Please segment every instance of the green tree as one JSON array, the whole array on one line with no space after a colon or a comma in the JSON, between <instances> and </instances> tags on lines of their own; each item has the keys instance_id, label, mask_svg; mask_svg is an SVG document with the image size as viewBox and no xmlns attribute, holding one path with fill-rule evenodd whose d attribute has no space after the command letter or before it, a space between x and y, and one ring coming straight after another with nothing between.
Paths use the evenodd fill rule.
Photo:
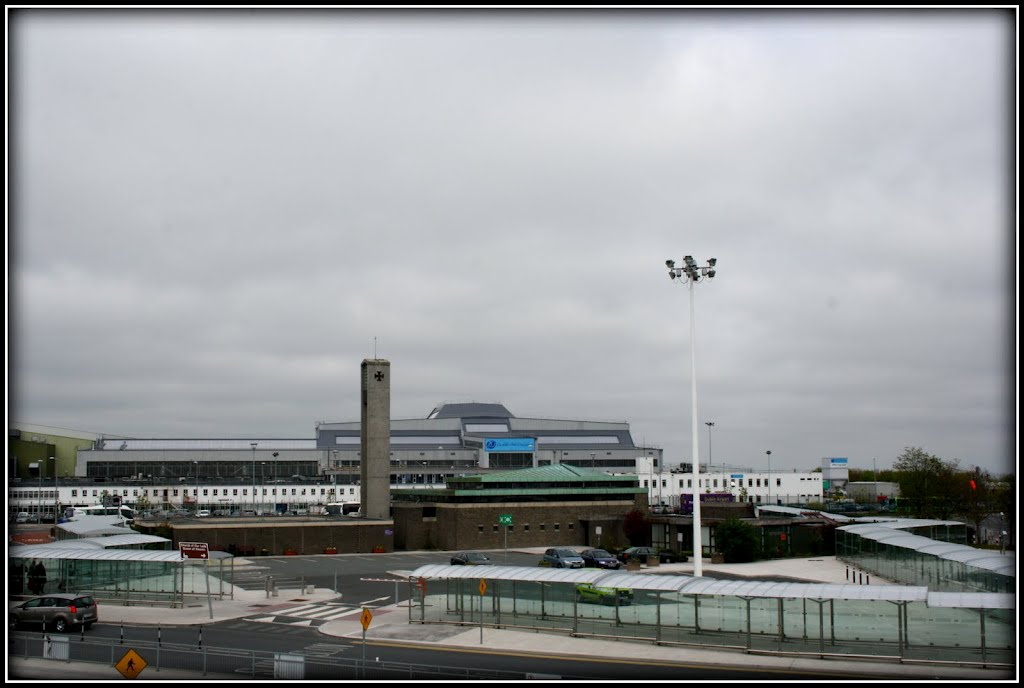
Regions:
<instances>
[{"instance_id":1,"label":"green tree","mask_svg":"<svg viewBox=\"0 0 1024 688\"><path fill-rule=\"evenodd\" d=\"M140 495L140 496L136 498L135 509L140 513L148 511L151 509L152 505L148 497L144 495Z\"/></svg>"},{"instance_id":2,"label":"green tree","mask_svg":"<svg viewBox=\"0 0 1024 688\"><path fill-rule=\"evenodd\" d=\"M901 502L914 517L947 519L957 512L962 504L963 494L956 480L957 470L957 461L945 461L916 447L907 447L894 463L901 494Z\"/></svg>"},{"instance_id":3,"label":"green tree","mask_svg":"<svg viewBox=\"0 0 1024 688\"><path fill-rule=\"evenodd\" d=\"M726 563L735 563L752 562L758 558L759 552L757 528L733 516L715 526L715 541L717 550L722 554Z\"/></svg>"}]
</instances>

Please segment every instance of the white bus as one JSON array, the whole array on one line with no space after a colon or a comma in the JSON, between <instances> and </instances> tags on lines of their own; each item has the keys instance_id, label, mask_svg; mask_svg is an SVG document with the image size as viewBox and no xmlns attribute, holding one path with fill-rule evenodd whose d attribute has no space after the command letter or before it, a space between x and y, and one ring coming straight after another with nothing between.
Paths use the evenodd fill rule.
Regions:
<instances>
[{"instance_id":1,"label":"white bus","mask_svg":"<svg viewBox=\"0 0 1024 688\"><path fill-rule=\"evenodd\" d=\"M64 513L65 518L69 520L73 520L83 515L99 515L120 516L124 518L127 523L133 522L135 517L135 510L125 505L117 506L112 506L94 505L96 506L76 507L68 507Z\"/></svg>"},{"instance_id":2,"label":"white bus","mask_svg":"<svg viewBox=\"0 0 1024 688\"><path fill-rule=\"evenodd\" d=\"M355 515L359 513L361 506L360 502L332 502L325 505L325 514L330 516L333 515Z\"/></svg>"}]
</instances>

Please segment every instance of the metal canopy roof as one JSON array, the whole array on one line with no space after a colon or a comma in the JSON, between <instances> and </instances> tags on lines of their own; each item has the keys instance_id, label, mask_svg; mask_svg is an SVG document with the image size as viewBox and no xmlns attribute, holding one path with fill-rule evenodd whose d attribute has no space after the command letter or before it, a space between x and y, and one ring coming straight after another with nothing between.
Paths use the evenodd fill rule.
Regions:
<instances>
[{"instance_id":1,"label":"metal canopy roof","mask_svg":"<svg viewBox=\"0 0 1024 688\"><path fill-rule=\"evenodd\" d=\"M1015 609L1015 595L1008 593L979 593L957 592L931 592L928 596L928 606L934 607L982 609Z\"/></svg>"},{"instance_id":2,"label":"metal canopy roof","mask_svg":"<svg viewBox=\"0 0 1024 688\"><path fill-rule=\"evenodd\" d=\"M202 562L207 560L195 559L183 559L178 550L146 550L102 549L91 546L78 549L49 545L26 545L19 547L11 547L8 551L8 559L53 559L76 560L157 562L171 563L192 562ZM209 553L210 560L232 558L229 553L211 549Z\"/></svg>"},{"instance_id":3,"label":"metal canopy roof","mask_svg":"<svg viewBox=\"0 0 1024 688\"><path fill-rule=\"evenodd\" d=\"M163 542L170 542L169 539L153 535L147 535L133 532L132 534L116 535L101 537L82 538L62 540L47 544L47 546L74 548L93 547L97 548L116 547Z\"/></svg>"},{"instance_id":4,"label":"metal canopy roof","mask_svg":"<svg viewBox=\"0 0 1024 688\"><path fill-rule=\"evenodd\" d=\"M497 566L469 567L460 565L430 564L418 568L409 574L412 578L509 580L522 582L589 583L604 587L626 587L642 590L672 592L687 595L715 595L762 598L875 600L890 601L927 601L927 587L889 585L883 586L782 582L747 580L721 580L679 575L625 573L595 569L555 569L540 567Z\"/></svg>"},{"instance_id":5,"label":"metal canopy roof","mask_svg":"<svg viewBox=\"0 0 1024 688\"><path fill-rule=\"evenodd\" d=\"M999 554L990 550L980 550L967 545L937 541L927 537L904 532L897 529L919 525L949 525L956 522L942 521L931 521L916 519L905 519L900 522L881 524L859 524L840 528L864 538L883 544L933 556L948 561L953 561L977 568L1005 575L1015 576L1015 565L1013 557L1008 554Z\"/></svg>"}]
</instances>

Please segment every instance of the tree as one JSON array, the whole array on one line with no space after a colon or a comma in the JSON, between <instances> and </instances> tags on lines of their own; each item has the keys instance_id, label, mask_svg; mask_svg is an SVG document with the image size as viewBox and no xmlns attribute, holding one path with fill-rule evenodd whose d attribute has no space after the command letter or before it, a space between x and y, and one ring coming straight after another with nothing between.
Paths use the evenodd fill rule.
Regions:
<instances>
[{"instance_id":1,"label":"tree","mask_svg":"<svg viewBox=\"0 0 1024 688\"><path fill-rule=\"evenodd\" d=\"M999 511L994 505L995 482L991 474L987 471L976 467L974 472L963 472L958 475L957 479L962 495L959 514L967 521L973 525L976 539L980 537L982 523L991 513Z\"/></svg>"},{"instance_id":2,"label":"tree","mask_svg":"<svg viewBox=\"0 0 1024 688\"><path fill-rule=\"evenodd\" d=\"M650 528L648 520L642 511L638 509L633 509L626 514L623 525L623 531L632 546L643 546L647 541L649 534Z\"/></svg>"},{"instance_id":3,"label":"tree","mask_svg":"<svg viewBox=\"0 0 1024 688\"><path fill-rule=\"evenodd\" d=\"M722 554L726 563L736 563L751 562L757 559L759 550L757 530L749 524L733 516L715 526L715 541L717 550Z\"/></svg>"},{"instance_id":4,"label":"tree","mask_svg":"<svg viewBox=\"0 0 1024 688\"><path fill-rule=\"evenodd\" d=\"M955 479L957 472L957 461L948 462L927 453L916 447L907 447L894 463L901 494L901 504L905 505L914 517L947 519L957 512L962 502L963 496Z\"/></svg>"}]
</instances>

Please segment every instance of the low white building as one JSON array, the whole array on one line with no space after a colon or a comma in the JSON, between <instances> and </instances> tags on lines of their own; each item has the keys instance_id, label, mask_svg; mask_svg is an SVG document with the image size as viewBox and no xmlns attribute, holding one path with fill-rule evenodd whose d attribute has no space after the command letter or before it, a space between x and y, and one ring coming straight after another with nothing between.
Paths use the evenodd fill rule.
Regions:
<instances>
[{"instance_id":1,"label":"low white building","mask_svg":"<svg viewBox=\"0 0 1024 688\"><path fill-rule=\"evenodd\" d=\"M699 490L703 493L731 494L734 500L758 505L763 504L788 505L821 502L823 498L822 472L786 470L782 471L753 471L714 467L709 470L702 468L699 474ZM640 481L640 486L648 489L649 504L666 504L675 508L682 503L682 494L693 494L693 477L691 472L674 469L659 470L648 457L637 457L636 473Z\"/></svg>"}]
</instances>

